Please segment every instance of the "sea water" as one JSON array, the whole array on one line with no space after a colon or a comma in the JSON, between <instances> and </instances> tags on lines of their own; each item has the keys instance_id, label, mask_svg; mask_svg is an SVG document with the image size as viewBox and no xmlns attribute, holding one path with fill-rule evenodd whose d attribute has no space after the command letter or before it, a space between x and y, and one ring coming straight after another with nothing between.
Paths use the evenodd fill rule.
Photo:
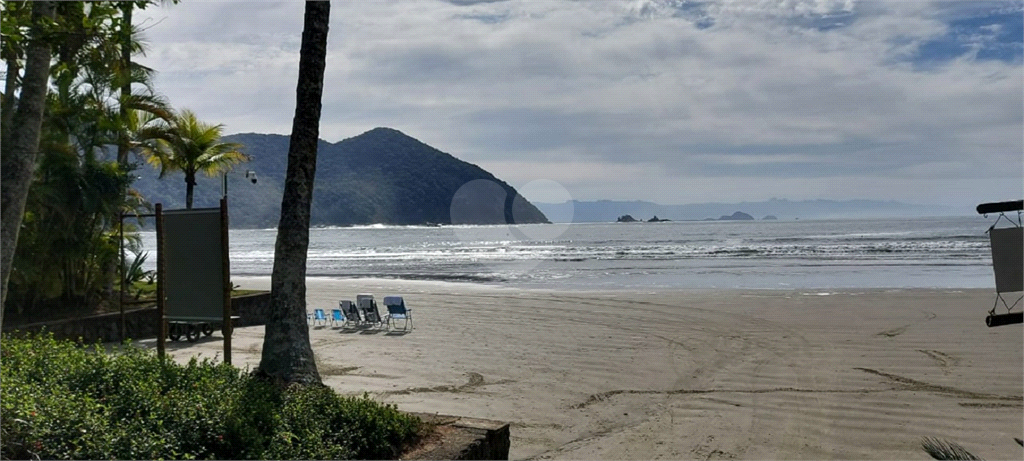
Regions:
<instances>
[{"instance_id":1,"label":"sea water","mask_svg":"<svg viewBox=\"0 0 1024 461\"><path fill-rule=\"evenodd\" d=\"M985 232L995 219L976 216L957 217L896 219L688 222L412 227L374 225L370 226L312 228L307 267L308 276L346 278L381 278L471 282L517 287L579 290L596 289L734 288L769 289L858 288L994 288L988 239ZM269 276L272 270L276 229L230 230L231 274L239 276ZM142 233L144 250L155 249L155 233L148 231ZM154 254L147 261L148 270L156 267Z\"/></svg>"}]
</instances>

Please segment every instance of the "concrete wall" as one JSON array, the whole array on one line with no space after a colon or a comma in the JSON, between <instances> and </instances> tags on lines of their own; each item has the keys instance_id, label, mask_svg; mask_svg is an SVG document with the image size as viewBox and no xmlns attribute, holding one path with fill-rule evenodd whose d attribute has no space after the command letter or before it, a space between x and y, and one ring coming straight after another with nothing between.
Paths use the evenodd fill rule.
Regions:
<instances>
[{"instance_id":1,"label":"concrete wall","mask_svg":"<svg viewBox=\"0 0 1024 461\"><path fill-rule=\"evenodd\" d=\"M3 331L37 332L42 331L52 332L57 339L81 340L85 343L94 343L98 340L104 342L121 342L120 327L121 317L120 312L83 317L22 325L4 325ZM232 299L232 314L241 317L233 325L237 327L265 324L270 306L270 292L239 296ZM126 311L124 318L127 337L136 340L156 337L158 324L156 306Z\"/></svg>"}]
</instances>

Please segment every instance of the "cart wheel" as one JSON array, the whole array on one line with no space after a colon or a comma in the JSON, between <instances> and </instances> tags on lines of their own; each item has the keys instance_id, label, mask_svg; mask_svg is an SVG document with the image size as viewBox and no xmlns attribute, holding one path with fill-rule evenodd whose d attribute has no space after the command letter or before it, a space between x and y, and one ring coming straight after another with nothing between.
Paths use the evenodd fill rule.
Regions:
<instances>
[{"instance_id":1,"label":"cart wheel","mask_svg":"<svg viewBox=\"0 0 1024 461\"><path fill-rule=\"evenodd\" d=\"M186 337L189 342L196 342L200 336L201 330L200 326L196 324L189 324L187 327Z\"/></svg>"},{"instance_id":2,"label":"cart wheel","mask_svg":"<svg viewBox=\"0 0 1024 461\"><path fill-rule=\"evenodd\" d=\"M171 324L169 327L169 338L173 341L179 341L181 338L181 332L179 324Z\"/></svg>"},{"instance_id":3,"label":"cart wheel","mask_svg":"<svg viewBox=\"0 0 1024 461\"><path fill-rule=\"evenodd\" d=\"M212 335L214 331L214 326L210 323L205 323L203 324L202 325L202 332L204 336L208 336Z\"/></svg>"}]
</instances>

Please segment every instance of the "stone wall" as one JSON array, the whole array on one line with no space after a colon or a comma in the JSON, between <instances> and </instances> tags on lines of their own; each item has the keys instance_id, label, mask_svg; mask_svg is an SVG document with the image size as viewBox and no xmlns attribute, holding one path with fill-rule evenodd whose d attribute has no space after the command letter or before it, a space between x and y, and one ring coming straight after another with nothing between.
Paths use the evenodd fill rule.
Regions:
<instances>
[{"instance_id":1,"label":"stone wall","mask_svg":"<svg viewBox=\"0 0 1024 461\"><path fill-rule=\"evenodd\" d=\"M84 317L21 325L4 325L3 331L37 332L42 331L52 332L55 338L76 340L80 338L85 343L93 343L98 340L104 342L121 342L120 327L121 317L120 313L111 313ZM270 292L232 297L232 314L241 317L232 325L239 327L265 324L270 306ZM124 317L126 336L136 340L156 337L158 323L156 306L127 310Z\"/></svg>"},{"instance_id":2,"label":"stone wall","mask_svg":"<svg viewBox=\"0 0 1024 461\"><path fill-rule=\"evenodd\" d=\"M271 305L269 292L265 292L255 294L239 296L232 298L232 314L241 317L233 323L233 327L240 327L258 325L263 325L266 323Z\"/></svg>"},{"instance_id":3,"label":"stone wall","mask_svg":"<svg viewBox=\"0 0 1024 461\"><path fill-rule=\"evenodd\" d=\"M510 423L492 420L422 413L411 413L434 427L433 437L427 435L428 439L424 445L402 455L400 459L411 460L440 460L445 459L468 460L508 460L510 446Z\"/></svg>"}]
</instances>

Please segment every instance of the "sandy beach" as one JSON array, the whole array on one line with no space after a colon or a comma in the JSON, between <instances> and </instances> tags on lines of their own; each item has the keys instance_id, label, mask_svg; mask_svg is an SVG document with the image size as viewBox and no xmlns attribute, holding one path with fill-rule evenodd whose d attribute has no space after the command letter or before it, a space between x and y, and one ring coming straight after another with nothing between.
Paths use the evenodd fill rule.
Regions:
<instances>
[{"instance_id":1,"label":"sandy beach","mask_svg":"<svg viewBox=\"0 0 1024 461\"><path fill-rule=\"evenodd\" d=\"M323 382L342 393L371 396L405 410L495 419L511 422L511 459L929 459L920 447L923 436L953 440L985 459L1021 459L1024 451L1013 439L1024 434L1022 331L1020 324L988 329L982 319L996 296L992 290L898 290L794 291L684 290L649 292L597 292L524 290L455 283L311 278L307 281L308 309L336 307L338 299L354 299L357 293L404 295L415 317L415 330L404 335L346 330L328 325L311 327L311 340ZM233 363L255 369L261 353L263 326L235 329ZM167 343L175 360L220 356L223 344L219 333L195 343ZM269 289L270 277L234 278L234 283L250 289Z\"/></svg>"}]
</instances>

